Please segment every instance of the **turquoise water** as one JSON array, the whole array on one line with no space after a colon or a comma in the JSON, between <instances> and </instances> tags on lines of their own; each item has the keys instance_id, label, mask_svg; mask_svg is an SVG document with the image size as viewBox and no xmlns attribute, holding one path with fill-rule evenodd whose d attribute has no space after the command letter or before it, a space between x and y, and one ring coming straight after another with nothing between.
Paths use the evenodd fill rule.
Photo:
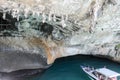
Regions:
<instances>
[{"instance_id":1,"label":"turquoise water","mask_svg":"<svg viewBox=\"0 0 120 80\"><path fill-rule=\"evenodd\" d=\"M90 80L89 77L85 74L87 73L84 73L80 67L80 65L87 64L95 67L98 68L106 66L107 68L111 69L120 73L120 64L113 62L109 60L95 57L91 56L87 56L77 55L78 56L69 57L65 58L57 59L53 65L48 69L46 70L42 76L38 76L34 78L30 79L33 80Z\"/></svg>"}]
</instances>

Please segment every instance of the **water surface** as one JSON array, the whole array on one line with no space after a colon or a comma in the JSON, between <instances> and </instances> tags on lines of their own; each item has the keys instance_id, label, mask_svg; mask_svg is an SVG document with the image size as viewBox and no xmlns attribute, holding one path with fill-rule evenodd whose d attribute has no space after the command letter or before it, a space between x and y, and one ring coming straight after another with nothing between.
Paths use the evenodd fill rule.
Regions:
<instances>
[{"instance_id":1,"label":"water surface","mask_svg":"<svg viewBox=\"0 0 120 80\"><path fill-rule=\"evenodd\" d=\"M90 80L88 76L88 74L87 76L80 67L80 65L87 64L93 66L97 68L103 67L105 66L110 69L120 73L120 64L113 62L107 59L99 58L91 56L88 56L79 55L75 56L69 57L57 59L53 65L44 72L42 76L37 76L30 79L33 80Z\"/></svg>"}]
</instances>

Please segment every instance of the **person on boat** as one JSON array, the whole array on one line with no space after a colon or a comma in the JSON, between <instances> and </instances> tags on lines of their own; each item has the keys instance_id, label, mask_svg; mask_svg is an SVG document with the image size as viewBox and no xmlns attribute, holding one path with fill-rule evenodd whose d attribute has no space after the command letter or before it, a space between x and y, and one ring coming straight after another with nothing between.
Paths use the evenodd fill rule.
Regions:
<instances>
[{"instance_id":1,"label":"person on boat","mask_svg":"<svg viewBox=\"0 0 120 80\"><path fill-rule=\"evenodd\" d=\"M102 80L102 75L101 76L100 74L99 79Z\"/></svg>"},{"instance_id":2,"label":"person on boat","mask_svg":"<svg viewBox=\"0 0 120 80\"><path fill-rule=\"evenodd\" d=\"M99 75L99 80L105 80L105 77L103 75Z\"/></svg>"},{"instance_id":3,"label":"person on boat","mask_svg":"<svg viewBox=\"0 0 120 80\"><path fill-rule=\"evenodd\" d=\"M110 80L116 80L116 78L114 77Z\"/></svg>"},{"instance_id":4,"label":"person on boat","mask_svg":"<svg viewBox=\"0 0 120 80\"><path fill-rule=\"evenodd\" d=\"M85 70L88 71L90 71L90 67L88 65Z\"/></svg>"}]
</instances>

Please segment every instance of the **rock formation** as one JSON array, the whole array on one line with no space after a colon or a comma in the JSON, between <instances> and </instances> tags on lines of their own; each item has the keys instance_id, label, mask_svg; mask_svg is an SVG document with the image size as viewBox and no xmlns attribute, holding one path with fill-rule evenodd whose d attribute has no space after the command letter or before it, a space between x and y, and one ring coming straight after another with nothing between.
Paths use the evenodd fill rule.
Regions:
<instances>
[{"instance_id":1,"label":"rock formation","mask_svg":"<svg viewBox=\"0 0 120 80\"><path fill-rule=\"evenodd\" d=\"M53 63L56 58L57 58L74 55L78 54L91 55L100 56L112 59L113 60L120 62L120 7L120 1L118 0L0 0L0 20L1 18L0 27L0 61L0 71L5 72L9 72L22 69L27 69L46 68L51 64ZM2 25L5 24L7 25Z\"/></svg>"}]
</instances>

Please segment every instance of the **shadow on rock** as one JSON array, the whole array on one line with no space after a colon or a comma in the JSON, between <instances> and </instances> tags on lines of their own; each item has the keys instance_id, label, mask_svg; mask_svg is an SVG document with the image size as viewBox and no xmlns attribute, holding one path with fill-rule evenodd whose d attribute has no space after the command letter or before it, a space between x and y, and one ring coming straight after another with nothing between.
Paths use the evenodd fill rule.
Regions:
<instances>
[{"instance_id":1,"label":"shadow on rock","mask_svg":"<svg viewBox=\"0 0 120 80\"><path fill-rule=\"evenodd\" d=\"M41 68L39 69L33 69L21 70L8 73L6 73L0 72L0 80L29 80L34 77L39 76L41 76L44 72L46 69Z\"/></svg>"}]
</instances>

